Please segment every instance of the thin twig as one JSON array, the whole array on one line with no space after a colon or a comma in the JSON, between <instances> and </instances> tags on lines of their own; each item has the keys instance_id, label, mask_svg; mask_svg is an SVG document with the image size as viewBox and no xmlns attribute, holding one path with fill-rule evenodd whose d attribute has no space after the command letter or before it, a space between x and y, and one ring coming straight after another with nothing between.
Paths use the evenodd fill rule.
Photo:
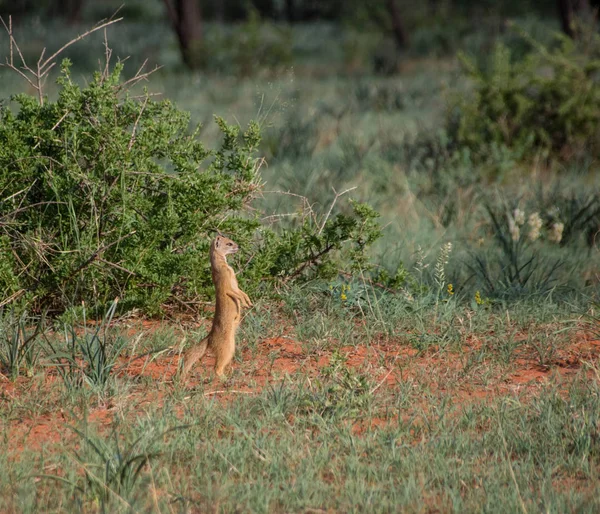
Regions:
<instances>
[{"instance_id":1,"label":"thin twig","mask_svg":"<svg viewBox=\"0 0 600 514\"><path fill-rule=\"evenodd\" d=\"M330 206L328 211L323 220L320 228L318 232L319 236L322 232L330 216L334 206L336 203L339 197L357 188L356 187L356 186L347 189L341 193L337 193L334 188L332 188L335 194L335 196Z\"/></svg>"},{"instance_id":2,"label":"thin twig","mask_svg":"<svg viewBox=\"0 0 600 514\"><path fill-rule=\"evenodd\" d=\"M372 389L369 394L371 395L375 393L384 383L390 374L392 373L393 369L390 369L383 379L379 382L379 384Z\"/></svg>"},{"instance_id":3,"label":"thin twig","mask_svg":"<svg viewBox=\"0 0 600 514\"><path fill-rule=\"evenodd\" d=\"M68 109L64 114L56 123L51 129L51 131L54 131L60 124L66 118L70 112Z\"/></svg>"},{"instance_id":4,"label":"thin twig","mask_svg":"<svg viewBox=\"0 0 600 514\"><path fill-rule=\"evenodd\" d=\"M46 59L44 59L46 48L43 49L37 62L35 71L28 65L13 34L12 22L12 18L10 15L8 26L2 17L0 17L1 22L9 36L9 56L4 64L0 64L0 66L5 66L14 71L27 81L37 92L39 104L44 106L44 95L43 90L45 82L49 73L56 64L55 59L66 49L75 43L83 39L94 32L107 27L122 20L123 18L112 19L102 23L80 35L66 43ZM22 63L21 69L14 64L14 55L15 49Z\"/></svg>"},{"instance_id":5,"label":"thin twig","mask_svg":"<svg viewBox=\"0 0 600 514\"><path fill-rule=\"evenodd\" d=\"M0 66L5 66L16 72L21 76L35 89L37 89L36 84L22 71L18 67L14 65L14 49L18 53L22 63L22 67L27 71L33 74L35 73L28 67L19 47L13 35L12 24L12 16L9 16L9 22L7 26L3 18L0 16L0 21L4 27L8 34L10 43L9 48L9 57L6 58L5 64L0 64Z\"/></svg>"},{"instance_id":6,"label":"thin twig","mask_svg":"<svg viewBox=\"0 0 600 514\"><path fill-rule=\"evenodd\" d=\"M47 59L42 63L41 70L47 67L49 63L50 63L68 47L86 37L92 33L116 23L124 19L121 17L116 19L110 20L95 27L78 36L65 44Z\"/></svg>"},{"instance_id":7,"label":"thin twig","mask_svg":"<svg viewBox=\"0 0 600 514\"><path fill-rule=\"evenodd\" d=\"M157 64L152 70L144 73L140 73L145 66L147 62L147 58L142 64L134 76L120 84L119 87L120 90L133 86L139 82L147 79L147 77L154 73L163 67Z\"/></svg>"},{"instance_id":8,"label":"thin twig","mask_svg":"<svg viewBox=\"0 0 600 514\"><path fill-rule=\"evenodd\" d=\"M135 141L136 137L136 133L139 122L148 102L148 96L146 96L146 97L135 122L132 130L132 134L128 145L128 151L131 151L131 149Z\"/></svg>"},{"instance_id":9,"label":"thin twig","mask_svg":"<svg viewBox=\"0 0 600 514\"><path fill-rule=\"evenodd\" d=\"M196 310L191 307L185 302L179 298L178 297L177 295L172 295L171 297L177 302L185 307L186 309L195 314L196 312Z\"/></svg>"},{"instance_id":10,"label":"thin twig","mask_svg":"<svg viewBox=\"0 0 600 514\"><path fill-rule=\"evenodd\" d=\"M301 199L303 202L303 207L304 211L308 211L308 213L315 223L315 225L318 225L316 215L307 197L294 193L288 191L274 190L268 191L262 191L262 194L280 194L295 197Z\"/></svg>"},{"instance_id":11,"label":"thin twig","mask_svg":"<svg viewBox=\"0 0 600 514\"><path fill-rule=\"evenodd\" d=\"M106 260L102 258L96 258L97 262L100 262L129 274L133 276L137 275L136 273L129 270L115 263Z\"/></svg>"},{"instance_id":12,"label":"thin twig","mask_svg":"<svg viewBox=\"0 0 600 514\"><path fill-rule=\"evenodd\" d=\"M232 391L224 390L215 390L217 391L212 391L204 393L204 396L208 396L212 395L225 393L230 394L228 393L235 394L255 394L255 391L250 391L230 390Z\"/></svg>"},{"instance_id":13,"label":"thin twig","mask_svg":"<svg viewBox=\"0 0 600 514\"><path fill-rule=\"evenodd\" d=\"M112 55L112 49L108 45L108 41L106 27L104 29L104 36L105 58L105 63L104 68L102 72L102 79L103 81L107 79L109 75L109 66Z\"/></svg>"},{"instance_id":14,"label":"thin twig","mask_svg":"<svg viewBox=\"0 0 600 514\"><path fill-rule=\"evenodd\" d=\"M286 279L288 280L293 279L302 273L309 265L317 263L319 258L326 254L333 249L334 245L333 244L329 244L321 251L315 255L314 255L306 261Z\"/></svg>"},{"instance_id":15,"label":"thin twig","mask_svg":"<svg viewBox=\"0 0 600 514\"><path fill-rule=\"evenodd\" d=\"M274 214L265 216L261 218L261 221L265 222L269 222L288 217L296 217L300 214L296 213L282 213L280 214Z\"/></svg>"},{"instance_id":16,"label":"thin twig","mask_svg":"<svg viewBox=\"0 0 600 514\"><path fill-rule=\"evenodd\" d=\"M14 210L2 216L0 216L0 220L2 220L24 211L29 210L29 209L43 205L50 205L54 204L59 205L65 205L65 202L51 201L46 201L42 202L39 202L22 207Z\"/></svg>"}]
</instances>

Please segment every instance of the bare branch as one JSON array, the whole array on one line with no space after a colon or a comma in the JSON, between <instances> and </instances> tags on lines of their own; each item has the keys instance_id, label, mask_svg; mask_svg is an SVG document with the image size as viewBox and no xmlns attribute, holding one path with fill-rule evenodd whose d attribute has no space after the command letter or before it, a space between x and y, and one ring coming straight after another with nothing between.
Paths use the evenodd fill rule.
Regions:
<instances>
[{"instance_id":1,"label":"bare branch","mask_svg":"<svg viewBox=\"0 0 600 514\"><path fill-rule=\"evenodd\" d=\"M109 65L112 55L112 49L109 47L108 42L106 27L104 29L104 36L105 58L105 64L104 69L102 72L102 80L106 80L109 74Z\"/></svg>"},{"instance_id":2,"label":"bare branch","mask_svg":"<svg viewBox=\"0 0 600 514\"><path fill-rule=\"evenodd\" d=\"M14 210L4 215L0 216L0 221L20 213L30 209L36 207L43 205L65 205L65 202L53 201L45 201L43 202L39 202L28 205Z\"/></svg>"},{"instance_id":3,"label":"bare branch","mask_svg":"<svg viewBox=\"0 0 600 514\"><path fill-rule=\"evenodd\" d=\"M29 78L26 74L17 68L10 64L0 64L0 66L5 66L12 70L16 72L28 82L33 88L37 90L37 85L31 80Z\"/></svg>"},{"instance_id":4,"label":"bare branch","mask_svg":"<svg viewBox=\"0 0 600 514\"><path fill-rule=\"evenodd\" d=\"M10 43L9 50L9 57L6 58L6 64L0 64L0 66L5 66L16 72L28 82L33 88L37 90L37 85L28 77L26 73L14 65L14 51L16 50L22 62L22 69L30 73L35 76L35 72L28 66L16 41L13 35L12 26L12 18L10 15L8 27L2 17L0 17L1 22L8 34Z\"/></svg>"},{"instance_id":5,"label":"bare branch","mask_svg":"<svg viewBox=\"0 0 600 514\"><path fill-rule=\"evenodd\" d=\"M281 213L279 214L274 214L265 216L261 218L261 221L264 222L271 223L283 218L296 217L300 214L296 213Z\"/></svg>"},{"instance_id":6,"label":"bare branch","mask_svg":"<svg viewBox=\"0 0 600 514\"><path fill-rule=\"evenodd\" d=\"M27 292L25 289L21 289L10 296L6 298L1 302L0 303L0 308L11 303L12 301L17 299L21 297L23 294Z\"/></svg>"},{"instance_id":7,"label":"bare branch","mask_svg":"<svg viewBox=\"0 0 600 514\"><path fill-rule=\"evenodd\" d=\"M139 122L142 115L148 102L149 98L147 95L146 97L143 104L141 108L138 116L134 124L131 137L128 146L128 151L131 151L131 149L135 141L136 137L136 133Z\"/></svg>"},{"instance_id":8,"label":"bare branch","mask_svg":"<svg viewBox=\"0 0 600 514\"><path fill-rule=\"evenodd\" d=\"M274 191L263 191L262 194L278 194L290 196L301 199L303 203L303 210L304 210L303 214L307 212L312 219L316 226L318 224L316 215L307 197L294 193L287 191L276 190Z\"/></svg>"},{"instance_id":9,"label":"bare branch","mask_svg":"<svg viewBox=\"0 0 600 514\"><path fill-rule=\"evenodd\" d=\"M56 62L52 62L42 73L41 71L40 77L45 77L48 73L56 64Z\"/></svg>"},{"instance_id":10,"label":"bare branch","mask_svg":"<svg viewBox=\"0 0 600 514\"><path fill-rule=\"evenodd\" d=\"M10 53L9 54L11 59L11 63L9 64L13 65L13 47L12 26L12 18L13 17L9 16L9 28L7 29L9 34L9 49ZM5 23L3 19L1 17L0 19L5 28L7 28Z\"/></svg>"},{"instance_id":11,"label":"bare branch","mask_svg":"<svg viewBox=\"0 0 600 514\"><path fill-rule=\"evenodd\" d=\"M15 39L13 35L12 24L12 18L13 17L9 16L9 25L7 26L3 18L0 16L0 20L2 23L9 36L10 44L10 63L6 62L11 67L15 67L14 62L14 49L16 49L18 53L22 63L24 69L28 71L33 72L26 64L25 60Z\"/></svg>"},{"instance_id":12,"label":"bare branch","mask_svg":"<svg viewBox=\"0 0 600 514\"><path fill-rule=\"evenodd\" d=\"M92 33L111 25L116 23L124 19L121 17L113 20L110 20L95 27L78 36L65 44L47 59L42 63L41 69L45 68L51 62L67 48L77 42L86 37Z\"/></svg>"},{"instance_id":13,"label":"bare branch","mask_svg":"<svg viewBox=\"0 0 600 514\"><path fill-rule=\"evenodd\" d=\"M170 21L174 28L175 27L177 26L178 20L177 14L170 0L163 0L164 5L165 4Z\"/></svg>"},{"instance_id":14,"label":"bare branch","mask_svg":"<svg viewBox=\"0 0 600 514\"><path fill-rule=\"evenodd\" d=\"M1 22L9 36L9 57L6 58L6 63L0 65L5 66L16 72L30 84L37 92L38 98L40 105L44 105L44 100L43 89L49 73L56 64L55 60L64 50L92 33L109 26L122 20L124 18L111 19L96 26L66 43L49 57L44 59L46 48L44 47L37 62L36 70L33 70L26 62L19 46L13 34L12 21L12 17L9 16L8 26L2 17L0 17ZM14 63L14 55L15 49L23 65L19 68Z\"/></svg>"},{"instance_id":15,"label":"bare branch","mask_svg":"<svg viewBox=\"0 0 600 514\"><path fill-rule=\"evenodd\" d=\"M323 220L320 228L318 232L319 236L322 232L324 228L326 223L330 216L334 206L338 199L338 198L347 193L357 188L355 187L349 188L344 191L340 193L337 193L334 188L332 188L335 194L335 197L332 202L328 211Z\"/></svg>"},{"instance_id":16,"label":"bare branch","mask_svg":"<svg viewBox=\"0 0 600 514\"><path fill-rule=\"evenodd\" d=\"M70 112L68 109L64 114L56 123L51 129L51 131L54 131L62 122L68 115Z\"/></svg>"},{"instance_id":17,"label":"bare branch","mask_svg":"<svg viewBox=\"0 0 600 514\"><path fill-rule=\"evenodd\" d=\"M146 80L148 76L152 74L163 66L156 65L154 69L144 73L141 73L141 71L145 66L147 62L147 58L142 64L134 76L121 84L119 87L121 89L132 86L143 80Z\"/></svg>"},{"instance_id":18,"label":"bare branch","mask_svg":"<svg viewBox=\"0 0 600 514\"><path fill-rule=\"evenodd\" d=\"M291 274L286 278L286 282L300 275L309 265L313 265L318 263L319 259L324 255L325 255L334 248L334 244L329 244L322 250L315 255L311 257L303 263Z\"/></svg>"},{"instance_id":19,"label":"bare branch","mask_svg":"<svg viewBox=\"0 0 600 514\"><path fill-rule=\"evenodd\" d=\"M133 276L137 275L136 273L129 270L115 263L106 260L102 258L97 258L96 261L107 265L115 268L128 274Z\"/></svg>"}]
</instances>

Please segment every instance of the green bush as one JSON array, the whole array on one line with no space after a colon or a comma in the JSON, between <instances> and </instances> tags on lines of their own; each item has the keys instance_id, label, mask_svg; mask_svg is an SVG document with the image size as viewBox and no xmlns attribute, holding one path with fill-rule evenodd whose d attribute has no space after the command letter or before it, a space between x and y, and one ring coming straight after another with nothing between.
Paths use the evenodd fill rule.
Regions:
<instances>
[{"instance_id":1,"label":"green bush","mask_svg":"<svg viewBox=\"0 0 600 514\"><path fill-rule=\"evenodd\" d=\"M218 228L231 231L254 228L256 223L227 213L240 210L250 199L257 186L256 166L252 154L259 141L258 127L251 123L240 144L236 129L217 119L224 136L223 145L215 152L208 151L197 141L196 132L188 134L189 115L179 110L169 101L154 102L147 96L142 100L130 97L120 83L121 64L110 74L96 74L88 87L81 88L71 80L69 62L65 60L59 82L61 88L56 102L41 103L27 95L14 96L19 111L15 115L5 106L0 112L0 160L2 255L3 266L0 287L11 294L23 291L40 303L59 308L67 301L94 298L106 302L119 295L137 304L158 306L169 297L175 284L184 276L190 287L198 289L207 283L206 274L202 272L204 258L198 259L198 251L207 248L203 239L210 230Z\"/></svg>"},{"instance_id":2,"label":"green bush","mask_svg":"<svg viewBox=\"0 0 600 514\"><path fill-rule=\"evenodd\" d=\"M460 145L470 148L477 157L485 158L491 147L507 147L515 158L525 159L536 154L566 160L573 157L600 156L599 138L600 134L600 91L599 82L600 60L593 49L600 48L600 37L594 36L592 50L584 51L576 42L559 35L559 44L552 50L521 32L522 37L531 44L533 51L519 61L512 60L511 52L502 44L496 45L487 67L477 66L474 61L464 56L461 57L465 72L474 83L473 91L459 99L455 108L450 111L448 124L452 138Z\"/></svg>"},{"instance_id":3,"label":"green bush","mask_svg":"<svg viewBox=\"0 0 600 514\"><path fill-rule=\"evenodd\" d=\"M16 113L4 104L0 108L0 288L5 292L4 303L23 299L35 310L47 309L61 311L84 300L91 306L103 307L119 296L126 307L138 306L153 313L175 296L184 301L207 293L211 287L210 270L207 256L210 237L217 230L230 234L243 246L242 261L247 263L240 280L251 279L250 290L267 277L306 279L349 265L365 265L365 250L379 234L373 211L357 203L352 213L327 217L322 223L298 222L279 234L268 228L259 229L258 212L250 215L249 204L262 187L255 152L261 138L257 124L251 123L243 134L220 118L215 119L222 133L222 144L215 150L206 149L197 138L199 127L190 131L189 113L180 111L169 101L154 101L148 93L135 97L120 79L121 64L111 72L97 73L86 88L75 84L69 72L69 61L64 62L56 102L20 94L13 98Z\"/></svg>"}]
</instances>

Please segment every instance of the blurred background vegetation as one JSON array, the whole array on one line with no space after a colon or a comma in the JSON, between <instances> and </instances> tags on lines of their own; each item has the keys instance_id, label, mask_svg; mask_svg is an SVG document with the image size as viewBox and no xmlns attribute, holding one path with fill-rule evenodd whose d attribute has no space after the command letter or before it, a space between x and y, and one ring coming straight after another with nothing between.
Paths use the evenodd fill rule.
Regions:
<instances>
[{"instance_id":1,"label":"blurred background vegetation","mask_svg":"<svg viewBox=\"0 0 600 514\"><path fill-rule=\"evenodd\" d=\"M27 62L35 63L44 47L48 55L104 18L124 17L106 30L113 57L124 60L123 78L133 77L142 65L161 68L132 90L141 92L143 85L191 114L192 122L203 123L198 136L211 149L222 142L223 132L212 120L214 113L243 128L253 119L263 135L256 155L265 159L260 171L261 193L252 203L260 223L285 230L304 218L307 204L316 213L326 213L339 192L354 188L347 196L370 205L381 214L382 237L372 237L370 280L389 290L405 292L407 299L425 286L472 301L492 302L544 296L562 300L597 297L599 284L600 200L599 191L600 49L597 14L600 2L589 0L430 0L418 3L401 0L144 0L114 1L0 0L0 14L6 22L11 15L14 35ZM85 85L104 57L104 33L100 30L66 50L74 82ZM19 75L0 68L0 94L9 109L18 110L10 95L36 92ZM445 266L445 280L453 288L438 288L433 264L447 241L453 244ZM273 272L295 277L299 262L287 266L266 265L253 281ZM351 215L353 205L341 196L332 212ZM51 100L57 98L61 88L49 80L45 90ZM1 33L0 48L8 55L9 35ZM288 237L286 251L293 253L294 237ZM203 293L200 286L190 296Z\"/></svg>"}]
</instances>

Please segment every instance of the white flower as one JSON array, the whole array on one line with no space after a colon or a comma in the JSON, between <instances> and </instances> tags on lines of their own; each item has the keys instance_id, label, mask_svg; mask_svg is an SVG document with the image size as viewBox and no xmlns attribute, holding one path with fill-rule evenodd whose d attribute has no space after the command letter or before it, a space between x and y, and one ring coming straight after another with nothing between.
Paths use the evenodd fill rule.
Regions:
<instances>
[{"instance_id":1,"label":"white flower","mask_svg":"<svg viewBox=\"0 0 600 514\"><path fill-rule=\"evenodd\" d=\"M525 212L521 210L517 207L513 212L514 222L515 220L516 225L521 226L525 224Z\"/></svg>"},{"instance_id":2,"label":"white flower","mask_svg":"<svg viewBox=\"0 0 600 514\"><path fill-rule=\"evenodd\" d=\"M559 244L562 239L563 232L564 228L564 224L560 222L555 222L552 226L551 232L549 238L552 242L553 241Z\"/></svg>"},{"instance_id":3,"label":"white flower","mask_svg":"<svg viewBox=\"0 0 600 514\"><path fill-rule=\"evenodd\" d=\"M533 241L537 240L540 236L540 230L543 223L541 218L537 212L530 214L528 219L528 223L530 227L529 236L529 240Z\"/></svg>"},{"instance_id":4,"label":"white flower","mask_svg":"<svg viewBox=\"0 0 600 514\"><path fill-rule=\"evenodd\" d=\"M414 302L414 298L412 294L406 289L402 288L404 289L401 289L401 292L404 298L407 302Z\"/></svg>"},{"instance_id":5,"label":"white flower","mask_svg":"<svg viewBox=\"0 0 600 514\"><path fill-rule=\"evenodd\" d=\"M520 239L520 231L519 227L513 218L509 216L508 218L509 230L512 240L516 242Z\"/></svg>"}]
</instances>

